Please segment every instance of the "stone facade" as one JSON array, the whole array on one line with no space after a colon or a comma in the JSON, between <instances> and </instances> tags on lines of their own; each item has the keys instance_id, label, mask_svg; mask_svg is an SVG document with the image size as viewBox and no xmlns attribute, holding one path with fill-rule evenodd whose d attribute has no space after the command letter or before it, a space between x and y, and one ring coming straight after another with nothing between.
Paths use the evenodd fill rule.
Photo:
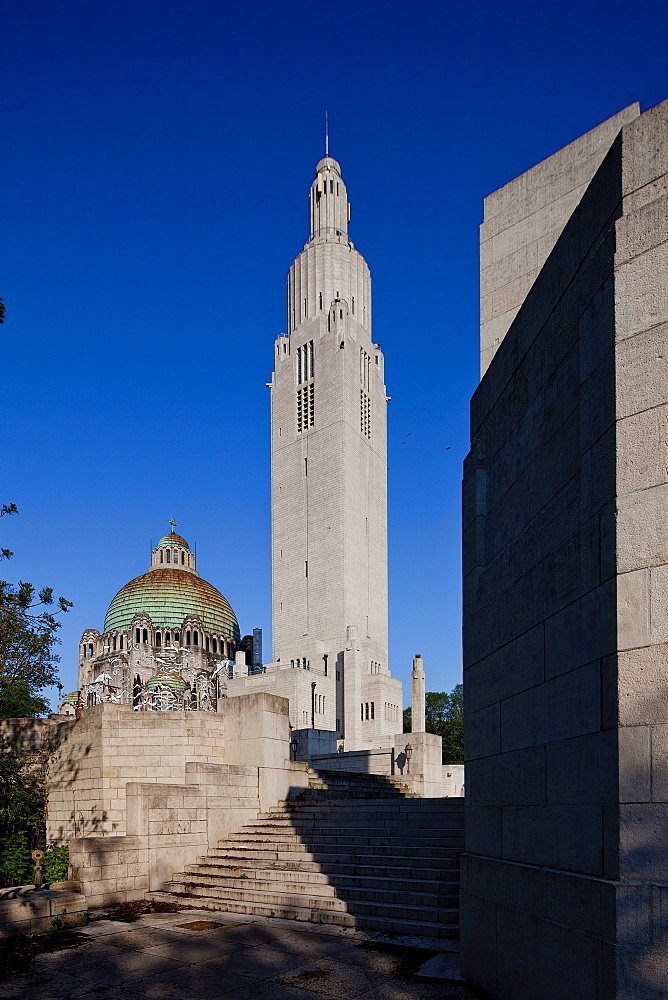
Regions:
<instances>
[{"instance_id":1,"label":"stone facade","mask_svg":"<svg viewBox=\"0 0 668 1000\"><path fill-rule=\"evenodd\" d=\"M174 872L215 846L218 841L288 796L308 787L309 777L307 765L289 760L290 733L287 700L263 693L223 700L219 713L172 712L135 712L129 707L104 702L84 711L80 719L48 719L53 753L49 774L47 840L69 844L73 880L79 883L90 906L142 898L148 890L161 888ZM13 723L18 736L23 727Z\"/></svg>"},{"instance_id":2,"label":"stone facade","mask_svg":"<svg viewBox=\"0 0 668 1000\"><path fill-rule=\"evenodd\" d=\"M657 1000L665 996L668 968L668 784L665 779L668 736L668 445L668 102L640 115L633 105L488 198L482 232L483 306L482 381L471 402L472 446L464 469L464 608L467 825L462 897L462 974L497 998L555 1000Z\"/></svg>"}]
</instances>

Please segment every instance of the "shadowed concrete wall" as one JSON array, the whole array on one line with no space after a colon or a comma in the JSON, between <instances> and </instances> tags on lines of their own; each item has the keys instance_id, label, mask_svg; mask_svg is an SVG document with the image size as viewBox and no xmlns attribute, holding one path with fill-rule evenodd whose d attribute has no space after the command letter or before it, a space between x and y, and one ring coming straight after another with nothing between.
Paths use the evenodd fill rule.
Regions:
<instances>
[{"instance_id":1,"label":"shadowed concrete wall","mask_svg":"<svg viewBox=\"0 0 668 1000\"><path fill-rule=\"evenodd\" d=\"M464 596L467 825L462 897L462 975L503 1000L664 999L668 972L668 789L666 755L668 732L668 458L666 419L668 404L668 102L625 124L619 120L608 148L501 341L471 404L472 447L464 468ZM493 195L511 227L515 201L518 221L524 219L533 184L585 160L593 132L523 176L521 199L512 184Z\"/></svg>"}]
</instances>

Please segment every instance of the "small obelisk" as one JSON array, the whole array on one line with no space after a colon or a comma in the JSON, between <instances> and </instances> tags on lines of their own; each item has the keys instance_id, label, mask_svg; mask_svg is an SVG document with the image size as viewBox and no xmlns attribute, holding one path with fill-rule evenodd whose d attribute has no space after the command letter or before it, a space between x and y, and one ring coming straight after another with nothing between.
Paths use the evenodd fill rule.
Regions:
<instances>
[{"instance_id":1,"label":"small obelisk","mask_svg":"<svg viewBox=\"0 0 668 1000\"><path fill-rule=\"evenodd\" d=\"M411 732L416 733L420 733L425 732L425 676L421 654L416 654L413 660L412 680L411 691L412 695L411 712Z\"/></svg>"}]
</instances>

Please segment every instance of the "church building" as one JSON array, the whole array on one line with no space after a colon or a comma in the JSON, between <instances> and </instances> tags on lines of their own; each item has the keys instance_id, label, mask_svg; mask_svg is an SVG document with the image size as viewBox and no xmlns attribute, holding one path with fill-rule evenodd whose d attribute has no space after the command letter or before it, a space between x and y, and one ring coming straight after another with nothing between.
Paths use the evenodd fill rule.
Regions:
<instances>
[{"instance_id":1,"label":"church building","mask_svg":"<svg viewBox=\"0 0 668 1000\"><path fill-rule=\"evenodd\" d=\"M79 696L68 695L64 703L66 713L71 713L77 704L83 708L105 701L131 706L138 710L159 710L184 709L215 713L218 699L224 696L231 663L240 647L240 630L235 614L224 596L197 573L195 556L184 538L172 531L160 539L153 551L148 571L125 584L113 599L106 614L103 632L88 628L82 635L79 652Z\"/></svg>"}]
</instances>

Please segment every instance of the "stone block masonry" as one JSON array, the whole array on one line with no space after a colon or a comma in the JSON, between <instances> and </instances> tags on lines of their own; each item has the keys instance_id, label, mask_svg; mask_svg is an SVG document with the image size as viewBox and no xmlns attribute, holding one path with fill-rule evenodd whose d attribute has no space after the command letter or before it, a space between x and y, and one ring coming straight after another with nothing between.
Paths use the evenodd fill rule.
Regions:
<instances>
[{"instance_id":1,"label":"stone block masonry","mask_svg":"<svg viewBox=\"0 0 668 1000\"><path fill-rule=\"evenodd\" d=\"M105 702L84 712L81 719L58 722L57 749L51 766L48 811L48 839L69 843L72 874L92 907L142 898L147 891L160 888L181 867L282 799L309 785L307 766L289 760L289 717L287 700L262 692L223 701L220 713L168 712L137 712Z\"/></svg>"},{"instance_id":2,"label":"stone block masonry","mask_svg":"<svg viewBox=\"0 0 668 1000\"><path fill-rule=\"evenodd\" d=\"M503 1000L658 1000L665 997L668 980L668 799L665 761L668 729L668 426L668 102L640 115L633 105L490 197L482 230L483 307L481 350L483 378L471 405L472 445L464 470L464 610L467 825L462 897L462 975Z\"/></svg>"}]
</instances>

